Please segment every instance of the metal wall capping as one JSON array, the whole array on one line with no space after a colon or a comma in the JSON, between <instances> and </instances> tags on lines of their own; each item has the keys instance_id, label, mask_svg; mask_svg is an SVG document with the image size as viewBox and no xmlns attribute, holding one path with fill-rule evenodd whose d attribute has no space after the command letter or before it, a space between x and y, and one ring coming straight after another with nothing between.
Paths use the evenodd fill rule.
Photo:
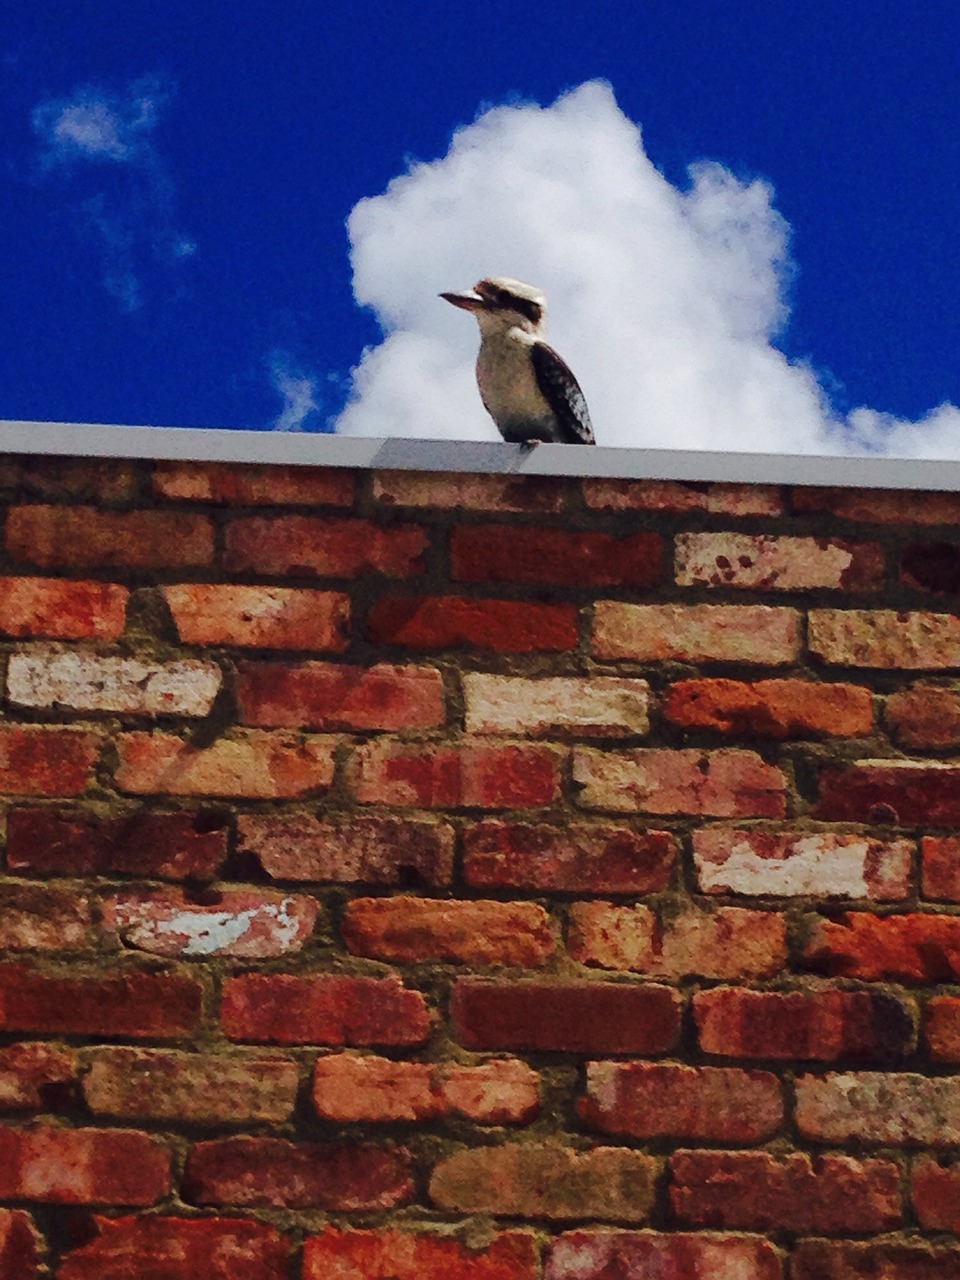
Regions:
<instances>
[{"instance_id":1,"label":"metal wall capping","mask_svg":"<svg viewBox=\"0 0 960 1280\"><path fill-rule=\"evenodd\" d=\"M880 457L818 456L647 449L589 448L545 444L531 450L501 443L403 438L384 439L263 431L10 421L0 421L0 453L13 453L305 465L373 469L543 475L853 487L937 491L960 491L960 462L934 459L914 460Z\"/></svg>"}]
</instances>

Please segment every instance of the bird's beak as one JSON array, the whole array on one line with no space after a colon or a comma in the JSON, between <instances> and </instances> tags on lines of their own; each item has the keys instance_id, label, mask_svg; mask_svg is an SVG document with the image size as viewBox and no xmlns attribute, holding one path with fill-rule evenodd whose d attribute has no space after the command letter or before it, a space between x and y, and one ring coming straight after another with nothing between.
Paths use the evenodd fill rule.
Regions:
<instances>
[{"instance_id":1,"label":"bird's beak","mask_svg":"<svg viewBox=\"0 0 960 1280\"><path fill-rule=\"evenodd\" d=\"M443 292L438 295L456 307L471 311L477 311L485 308L487 304L481 296L474 291L466 291L462 292Z\"/></svg>"}]
</instances>

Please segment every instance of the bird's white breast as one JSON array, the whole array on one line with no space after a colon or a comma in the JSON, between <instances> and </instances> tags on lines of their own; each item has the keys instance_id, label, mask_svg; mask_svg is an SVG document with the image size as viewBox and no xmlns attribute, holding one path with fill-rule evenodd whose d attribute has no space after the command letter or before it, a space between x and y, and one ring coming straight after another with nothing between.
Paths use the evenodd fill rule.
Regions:
<instances>
[{"instance_id":1,"label":"bird's white breast","mask_svg":"<svg viewBox=\"0 0 960 1280\"><path fill-rule=\"evenodd\" d=\"M504 332L485 334L482 340L476 367L478 385L484 405L499 426L524 421L535 423L554 418L552 412L539 389L529 351L536 339L516 327Z\"/></svg>"}]
</instances>

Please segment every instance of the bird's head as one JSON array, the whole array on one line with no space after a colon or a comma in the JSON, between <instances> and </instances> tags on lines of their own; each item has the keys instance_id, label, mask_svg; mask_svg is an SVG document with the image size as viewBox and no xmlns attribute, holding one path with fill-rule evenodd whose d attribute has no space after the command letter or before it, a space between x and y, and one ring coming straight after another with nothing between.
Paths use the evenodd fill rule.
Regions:
<instances>
[{"instance_id":1,"label":"bird's head","mask_svg":"<svg viewBox=\"0 0 960 1280\"><path fill-rule=\"evenodd\" d=\"M455 306L474 312L482 332L494 332L499 329L519 328L530 334L539 335L545 327L546 301L544 294L535 287L515 279L504 277L491 277L478 281L473 290L458 292L444 292L439 295Z\"/></svg>"}]
</instances>

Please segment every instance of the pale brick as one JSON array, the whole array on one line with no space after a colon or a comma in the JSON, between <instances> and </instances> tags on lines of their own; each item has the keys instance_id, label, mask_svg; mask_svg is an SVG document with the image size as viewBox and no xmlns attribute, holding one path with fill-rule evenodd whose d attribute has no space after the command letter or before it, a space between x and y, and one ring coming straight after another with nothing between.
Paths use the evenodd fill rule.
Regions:
<instances>
[{"instance_id":1,"label":"pale brick","mask_svg":"<svg viewBox=\"0 0 960 1280\"><path fill-rule=\"evenodd\" d=\"M804 1075L796 1081L796 1118L799 1131L806 1138L830 1144L860 1142L871 1145L953 1147L960 1144L960 1076L926 1077L918 1074L883 1072L840 1072L822 1076Z\"/></svg>"},{"instance_id":2,"label":"pale brick","mask_svg":"<svg viewBox=\"0 0 960 1280\"><path fill-rule=\"evenodd\" d=\"M216 664L192 660L163 663L123 657L104 657L81 651L58 652L44 648L11 653L7 675L7 695L12 704L33 708L112 712L154 716L167 714L202 718L208 714L221 687L222 673Z\"/></svg>"},{"instance_id":3,"label":"pale brick","mask_svg":"<svg viewBox=\"0 0 960 1280\"><path fill-rule=\"evenodd\" d=\"M753 663L762 666L785 666L795 661L800 651L800 614L796 609L766 606L652 604L642 605L613 601L598 601L593 614L592 653L598 659L626 659L642 662L676 661Z\"/></svg>"},{"instance_id":4,"label":"pale brick","mask_svg":"<svg viewBox=\"0 0 960 1280\"><path fill-rule=\"evenodd\" d=\"M582 678L562 677L530 679L467 672L463 677L466 706L466 728L468 732L525 736L569 735L579 737L622 737L646 734L648 730L649 687L645 681L607 677Z\"/></svg>"},{"instance_id":5,"label":"pale brick","mask_svg":"<svg viewBox=\"0 0 960 1280\"><path fill-rule=\"evenodd\" d=\"M904 899L909 893L915 845L907 840L884 841L857 834L840 834L832 832L772 832L711 827L693 832L694 865L700 889L709 893L788 897L802 896L864 898L880 901Z\"/></svg>"},{"instance_id":6,"label":"pale brick","mask_svg":"<svg viewBox=\"0 0 960 1280\"><path fill-rule=\"evenodd\" d=\"M102 928L121 937L127 946L154 954L190 958L225 956L264 958L299 951L313 932L318 910L316 899L302 895L284 895L266 890L232 890L208 892L203 902L190 901L181 889L152 892L118 892L104 898Z\"/></svg>"},{"instance_id":7,"label":"pale brick","mask_svg":"<svg viewBox=\"0 0 960 1280\"><path fill-rule=\"evenodd\" d=\"M642 749L607 752L582 747L574 751L573 776L579 791L576 802L584 808L630 812L724 816L783 817L785 810L785 780L779 768L767 764L754 752L737 750L715 751Z\"/></svg>"},{"instance_id":8,"label":"pale brick","mask_svg":"<svg viewBox=\"0 0 960 1280\"><path fill-rule=\"evenodd\" d=\"M250 731L230 739L220 739L208 747L197 748L174 735L139 732L120 734L116 741L119 763L114 779L119 790L137 794L177 794L269 799L298 796L326 788L332 781L334 769L333 744L328 739L310 738L303 740L285 734Z\"/></svg>"},{"instance_id":9,"label":"pale brick","mask_svg":"<svg viewBox=\"0 0 960 1280\"><path fill-rule=\"evenodd\" d=\"M882 669L946 669L960 666L960 618L952 615L920 612L814 609L809 612L808 641L811 654L827 664Z\"/></svg>"},{"instance_id":10,"label":"pale brick","mask_svg":"<svg viewBox=\"0 0 960 1280\"><path fill-rule=\"evenodd\" d=\"M823 588L852 591L872 590L879 586L883 569L883 556L878 544L849 542L841 539L809 538L724 532L682 533L676 538L676 582L683 586L729 587L768 590L804 590Z\"/></svg>"},{"instance_id":11,"label":"pale brick","mask_svg":"<svg viewBox=\"0 0 960 1280\"><path fill-rule=\"evenodd\" d=\"M769 1241L740 1235L641 1232L576 1230L559 1236L549 1246L544 1280L716 1280L781 1280L782 1272L778 1250Z\"/></svg>"},{"instance_id":12,"label":"pale brick","mask_svg":"<svg viewBox=\"0 0 960 1280\"><path fill-rule=\"evenodd\" d=\"M92 915L88 896L70 890L32 883L20 883L4 880L0 885L0 949L20 950L54 950L73 951L82 950L90 944Z\"/></svg>"},{"instance_id":13,"label":"pale brick","mask_svg":"<svg viewBox=\"0 0 960 1280\"><path fill-rule=\"evenodd\" d=\"M782 514L782 501L779 487L755 484L616 479L583 479L582 487L585 504L590 508L610 511L645 510L679 514L695 511L734 516L770 516Z\"/></svg>"},{"instance_id":14,"label":"pale brick","mask_svg":"<svg viewBox=\"0 0 960 1280\"><path fill-rule=\"evenodd\" d=\"M190 583L162 587L161 592L171 612L180 640L191 644L338 652L347 647L346 631L350 615L350 599L342 593L302 588Z\"/></svg>"}]
</instances>

